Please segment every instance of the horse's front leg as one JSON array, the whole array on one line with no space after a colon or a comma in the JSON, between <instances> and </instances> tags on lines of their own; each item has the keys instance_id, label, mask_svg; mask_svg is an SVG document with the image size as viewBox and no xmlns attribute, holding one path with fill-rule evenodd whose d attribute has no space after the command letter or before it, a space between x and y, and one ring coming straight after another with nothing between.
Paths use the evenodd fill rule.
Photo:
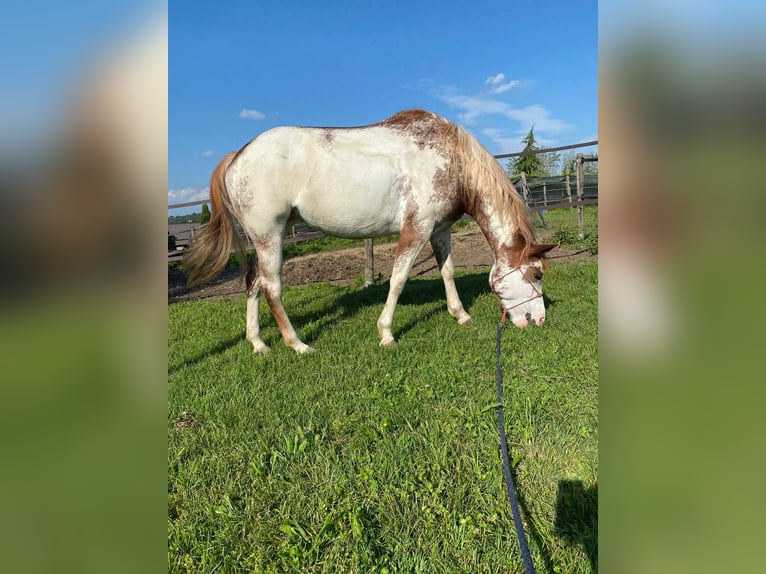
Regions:
<instances>
[{"instance_id":1,"label":"horse's front leg","mask_svg":"<svg viewBox=\"0 0 766 574\"><path fill-rule=\"evenodd\" d=\"M263 293L282 335L285 344L300 354L314 352L313 348L307 345L300 340L287 315L282 302L282 284L281 277L282 255L282 246L281 235L271 237L267 240L260 238L256 244L258 259L259 276L257 280L257 286Z\"/></svg>"},{"instance_id":2,"label":"horse's front leg","mask_svg":"<svg viewBox=\"0 0 766 574\"><path fill-rule=\"evenodd\" d=\"M418 255L427 241L428 234L402 228L401 233L390 281L390 286L388 295L385 305L377 323L378 330L381 337L380 346L392 346L396 343L391 330L395 308L399 297L403 290L415 259Z\"/></svg>"},{"instance_id":3,"label":"horse's front leg","mask_svg":"<svg viewBox=\"0 0 766 574\"><path fill-rule=\"evenodd\" d=\"M473 319L465 310L458 294L454 279L454 264L451 255L451 230L448 226L446 229L437 232L432 235L430 242L439 268L444 282L448 310L451 315L456 318L461 325L468 325L474 323Z\"/></svg>"}]
</instances>

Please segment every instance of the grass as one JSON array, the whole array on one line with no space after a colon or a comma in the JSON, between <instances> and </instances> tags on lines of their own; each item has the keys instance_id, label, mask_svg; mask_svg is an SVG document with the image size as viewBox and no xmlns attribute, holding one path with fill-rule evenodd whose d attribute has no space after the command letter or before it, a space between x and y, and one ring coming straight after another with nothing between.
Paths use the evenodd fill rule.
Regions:
<instances>
[{"instance_id":1,"label":"grass","mask_svg":"<svg viewBox=\"0 0 766 574\"><path fill-rule=\"evenodd\" d=\"M459 274L457 282L463 301L476 320L475 326L461 327L447 314L440 277L410 279L397 309L393 330L400 342L395 349L379 348L375 322L385 299L387 285L359 288L320 284L285 290L285 306L303 339L318 351L301 357L283 345L271 315L262 308L263 338L274 349L266 356L254 356L244 336L244 296L175 304L169 307L168 518L168 567L170 572L523 572L504 484L497 432L493 345L500 308L486 285L486 272ZM539 572L595 572L597 529L597 262L554 262L544 281L549 316L544 329L506 329L503 338L506 429L533 558Z\"/></svg>"}]
</instances>

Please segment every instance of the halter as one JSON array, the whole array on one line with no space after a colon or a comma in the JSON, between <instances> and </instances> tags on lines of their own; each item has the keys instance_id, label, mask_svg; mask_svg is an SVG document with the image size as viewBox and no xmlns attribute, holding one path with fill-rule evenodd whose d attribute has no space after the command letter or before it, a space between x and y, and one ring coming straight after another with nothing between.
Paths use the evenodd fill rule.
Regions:
<instances>
[{"instance_id":1,"label":"halter","mask_svg":"<svg viewBox=\"0 0 766 574\"><path fill-rule=\"evenodd\" d=\"M512 273L517 271L521 272L521 266L523 261L524 261L528 246L525 247L521 254L518 265L514 267L493 281L490 286L493 293L497 296L503 310L501 321L501 323L505 323L508 312L517 307L527 303L535 299L543 296L542 292L532 283L530 283L533 289L535 294L524 300L509 307L504 307L501 299L496 287L497 284Z\"/></svg>"}]
</instances>

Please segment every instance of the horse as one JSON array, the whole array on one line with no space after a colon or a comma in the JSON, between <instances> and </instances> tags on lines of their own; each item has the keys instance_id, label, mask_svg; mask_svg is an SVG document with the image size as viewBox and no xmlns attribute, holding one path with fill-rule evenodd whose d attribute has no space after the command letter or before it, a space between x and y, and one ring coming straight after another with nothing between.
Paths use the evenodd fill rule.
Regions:
<instances>
[{"instance_id":1,"label":"horse","mask_svg":"<svg viewBox=\"0 0 766 574\"><path fill-rule=\"evenodd\" d=\"M227 265L233 244L243 261L241 241L234 225L237 221L255 246L257 266L251 261L246 276L247 305L246 336L256 354L270 350L260 337L259 312L260 293L264 295L286 345L303 354L314 350L300 340L283 307L281 273L284 230L296 217L329 235L351 238L370 238L396 233L400 234L386 302L377 322L381 346L395 346L392 330L394 311L416 257L429 240L444 282L448 312L463 326L474 322L461 303L454 281L454 265L450 251L451 225L466 213L476 221L495 255L488 282L514 326L542 326L546 317L541 282L551 244L537 244L529 210L503 169L486 149L464 129L434 113L419 109L403 111L372 125L345 128L280 126L263 132L235 152L228 153L215 168L210 183L211 217L185 255L185 268L190 285L211 281Z\"/></svg>"}]
</instances>

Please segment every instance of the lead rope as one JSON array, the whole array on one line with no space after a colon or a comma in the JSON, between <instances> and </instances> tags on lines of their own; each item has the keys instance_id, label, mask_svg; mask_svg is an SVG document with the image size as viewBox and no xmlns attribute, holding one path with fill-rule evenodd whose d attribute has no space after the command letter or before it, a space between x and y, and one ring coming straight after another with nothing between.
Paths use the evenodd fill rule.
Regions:
<instances>
[{"instance_id":1,"label":"lead rope","mask_svg":"<svg viewBox=\"0 0 766 574\"><path fill-rule=\"evenodd\" d=\"M501 354L501 336L508 310L504 308L501 320L498 326L495 349L496 353L496 375L498 406L498 424L506 485L508 495L512 510L513 518L521 553L525 568L526 574L535 574L535 570L530 553L518 505L516 493L512 477L509 459L508 450L504 426L502 377Z\"/></svg>"}]
</instances>

